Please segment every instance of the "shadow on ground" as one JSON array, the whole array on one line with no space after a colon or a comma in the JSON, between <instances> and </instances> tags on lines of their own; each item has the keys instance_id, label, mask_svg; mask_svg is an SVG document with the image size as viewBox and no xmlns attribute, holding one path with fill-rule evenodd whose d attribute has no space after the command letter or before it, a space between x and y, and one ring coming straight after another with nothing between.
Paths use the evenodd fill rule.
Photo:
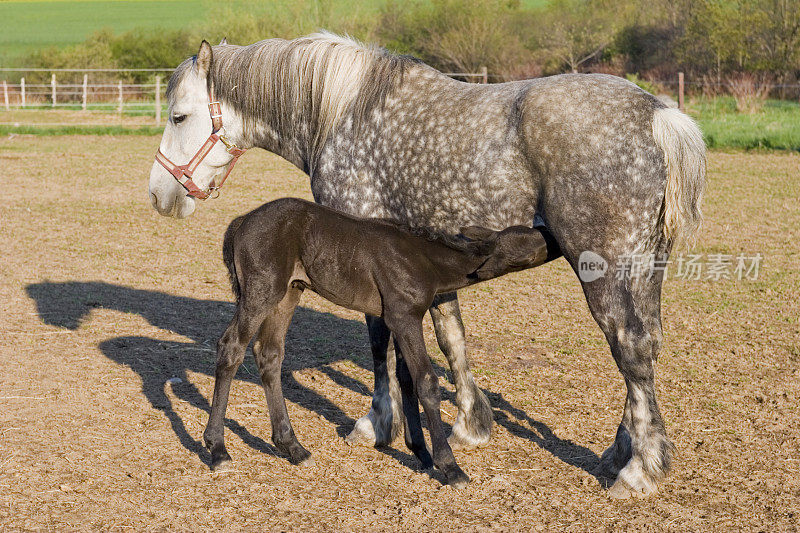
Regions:
<instances>
[{"instance_id":1,"label":"shadow on ground","mask_svg":"<svg viewBox=\"0 0 800 533\"><path fill-rule=\"evenodd\" d=\"M153 407L164 413L182 445L209 463L210 457L202 443L191 436L166 393L166 381L177 376L184 382L171 388L178 398L199 409L210 412L209 400L187 379L186 371L214 375L216 342L232 316L235 305L229 302L197 299L99 282L74 282L44 282L28 285L25 292L35 301L40 318L49 325L76 330L95 308L106 309L139 315L156 327L188 337L192 342L165 341L141 336L116 337L102 341L98 346L105 356L134 370L141 377L143 393ZM286 339L286 354L282 376L285 396L290 401L318 414L336 426L338 435L343 438L356 422L332 401L297 382L291 372L306 368L314 368L324 373L336 383L368 398L372 388L330 366L335 361L347 359L372 372L372 364L364 323L299 306L296 311ZM568 464L594 474L600 458L589 449L557 437L547 425L532 418L506 400L502 394L484 390L494 409L496 422L518 437L529 440ZM264 453L279 454L273 446L261 438L252 434L235 420L227 418L225 425L253 449ZM413 455L388 448L379 449L410 468L418 469L419 465ZM261 383L249 357L239 370L236 378L254 383ZM453 395L443 390L443 400L454 402ZM444 369L436 367L437 374L445 375Z\"/></svg>"}]
</instances>

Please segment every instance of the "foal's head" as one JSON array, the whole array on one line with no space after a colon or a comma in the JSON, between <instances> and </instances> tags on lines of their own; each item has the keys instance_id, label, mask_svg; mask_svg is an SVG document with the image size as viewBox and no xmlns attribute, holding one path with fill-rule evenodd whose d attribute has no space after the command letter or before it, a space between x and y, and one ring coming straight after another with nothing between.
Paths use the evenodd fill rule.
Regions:
<instances>
[{"instance_id":1,"label":"foal's head","mask_svg":"<svg viewBox=\"0 0 800 533\"><path fill-rule=\"evenodd\" d=\"M493 250L487 259L473 274L474 278L481 281L491 279L512 272L538 266L559 255L557 244L547 231L525 226L511 226L499 232L478 226L469 226L461 229L461 234L470 240L487 242L494 244Z\"/></svg>"}]
</instances>

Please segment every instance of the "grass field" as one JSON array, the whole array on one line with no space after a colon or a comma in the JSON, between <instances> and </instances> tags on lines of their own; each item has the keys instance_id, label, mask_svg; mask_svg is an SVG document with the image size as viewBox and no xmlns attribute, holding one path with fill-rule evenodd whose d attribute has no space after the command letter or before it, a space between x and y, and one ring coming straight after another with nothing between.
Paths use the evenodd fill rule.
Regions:
<instances>
[{"instance_id":1,"label":"grass field","mask_svg":"<svg viewBox=\"0 0 800 533\"><path fill-rule=\"evenodd\" d=\"M774 100L767 101L762 111L753 115L737 113L732 97L718 97L712 101L700 99L688 101L687 112L699 122L709 148L744 149L766 149L800 151L800 106L797 102ZM86 113L79 111L77 104L73 110L66 109L52 110L45 105L39 111L23 110L0 111L0 134L19 133L47 135L80 133L91 134L158 133L158 128L153 126L152 110L144 105L141 109L127 111L122 115L114 113L100 113L102 106L96 104L97 112ZM106 108L113 109L116 104L107 104ZM68 123L70 125L54 125Z\"/></svg>"},{"instance_id":2,"label":"grass field","mask_svg":"<svg viewBox=\"0 0 800 533\"><path fill-rule=\"evenodd\" d=\"M737 113L734 98L722 96L711 100L705 99L691 100L686 109L700 124L709 147L740 148L763 148L800 151L800 104L794 101L768 100L761 112L753 114Z\"/></svg>"},{"instance_id":3,"label":"grass field","mask_svg":"<svg viewBox=\"0 0 800 533\"><path fill-rule=\"evenodd\" d=\"M254 149L243 157L218 200L202 204L192 218L182 221L161 218L148 205L147 178L159 136L29 136L0 138L0 164L7 193L0 210L4 239L0 240L0 358L0 527L10 530L462 530L665 531L798 530L800 519L800 154L710 152L704 224L694 251L700 254L763 254L758 280L693 281L669 277L664 293L665 342L657 367L657 389L668 432L678 449L673 470L654 499L612 502L593 472L601 452L614 436L624 401L624 385L572 271L563 260L460 292L473 370L494 407L496 427L488 447L455 455L473 482L461 492L441 485L439 475L421 471L401 440L381 449L346 446L342 437L369 407L372 382L369 349L362 317L306 294L289 331L284 377L288 408L300 441L316 456L316 466L295 468L272 448L266 404L250 355L234 383L226 422L227 442L237 470L222 474L210 474L201 440L213 385L214 343L232 313L231 296L220 254L221 235L231 218L272 198L291 195L309 198L308 178L276 157ZM443 378L445 365L427 322L426 342ZM453 423L453 388L445 379L444 421Z\"/></svg>"},{"instance_id":4,"label":"grass field","mask_svg":"<svg viewBox=\"0 0 800 533\"><path fill-rule=\"evenodd\" d=\"M52 46L61 47L81 42L93 32L106 28L118 33L141 27L146 28L160 27L171 28L188 26L204 19L201 0L120 0L32 1L0 1L0 66L16 66L23 55L38 49Z\"/></svg>"}]
</instances>

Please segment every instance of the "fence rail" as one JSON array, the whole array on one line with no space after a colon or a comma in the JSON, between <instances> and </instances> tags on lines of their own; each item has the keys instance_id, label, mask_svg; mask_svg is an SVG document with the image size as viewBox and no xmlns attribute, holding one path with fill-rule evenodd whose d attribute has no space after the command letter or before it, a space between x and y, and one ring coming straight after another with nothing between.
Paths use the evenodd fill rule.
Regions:
<instances>
[{"instance_id":1,"label":"fence rail","mask_svg":"<svg viewBox=\"0 0 800 533\"><path fill-rule=\"evenodd\" d=\"M104 113L103 123L90 123L79 117L74 117L70 125L107 125L110 113L115 113L120 117L126 116L151 117L156 125L160 125L165 99L166 77L175 69L169 68L147 69L78 68L54 69L15 67L2 67L0 71L2 82L2 107L8 111L39 111L43 109L64 109L85 111L87 119L90 113ZM675 96L679 106L683 108L685 90L717 93L730 89L730 82L722 80L686 80L681 72L674 80L652 80L657 87L665 88ZM486 67L482 67L478 72L455 72L446 74L453 77L485 83L496 76L488 74ZM800 96L800 84L770 84L770 90L779 91L783 98L796 93ZM44 122L25 120L32 116L25 113L20 117L15 117L14 123L0 121L0 125L40 124ZM47 84L47 73L51 77ZM134 84L131 79L141 81Z\"/></svg>"},{"instance_id":2,"label":"fence rail","mask_svg":"<svg viewBox=\"0 0 800 533\"><path fill-rule=\"evenodd\" d=\"M173 68L145 69L69 68L61 69L2 67L0 71L0 79L5 74L15 76L17 83L10 83L7 78L2 81L2 105L5 110L34 111L45 109L68 109L99 113L109 113L141 115L145 113L152 117L156 125L160 125L165 99L166 75L173 72ZM488 71L484 66L478 73L450 73L447 75L488 83ZM149 83L133 83L120 78L140 77L151 73L153 81ZM70 123L70 125L102 125L83 121ZM42 74L50 74L50 83L44 82ZM119 75L119 79L109 80L107 75ZM32 83L25 78L28 73L36 81ZM99 80L90 79L99 75L106 75ZM37 122L37 124L64 125L58 124ZM0 121L0 125L12 124ZM75 77L82 74L82 79ZM14 125L21 123L15 120Z\"/></svg>"}]
</instances>

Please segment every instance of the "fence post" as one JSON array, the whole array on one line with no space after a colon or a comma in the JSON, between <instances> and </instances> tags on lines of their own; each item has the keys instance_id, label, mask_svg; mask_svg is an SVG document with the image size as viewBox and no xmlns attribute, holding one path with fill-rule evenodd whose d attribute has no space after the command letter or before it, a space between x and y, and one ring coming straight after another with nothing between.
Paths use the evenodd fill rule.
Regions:
<instances>
[{"instance_id":1,"label":"fence post","mask_svg":"<svg viewBox=\"0 0 800 533\"><path fill-rule=\"evenodd\" d=\"M56 75L57 74L53 73L51 78L52 96L52 107L55 107L57 102L56 88L57 84L56 79Z\"/></svg>"},{"instance_id":2,"label":"fence post","mask_svg":"<svg viewBox=\"0 0 800 533\"><path fill-rule=\"evenodd\" d=\"M680 111L684 111L684 73L679 71L678 76L678 106Z\"/></svg>"},{"instance_id":3,"label":"fence post","mask_svg":"<svg viewBox=\"0 0 800 533\"><path fill-rule=\"evenodd\" d=\"M482 83L487 85L488 81L488 71L486 66L482 66L479 71L481 75Z\"/></svg>"},{"instance_id":4,"label":"fence post","mask_svg":"<svg viewBox=\"0 0 800 533\"><path fill-rule=\"evenodd\" d=\"M6 80L3 80L3 88L4 98L5 108L7 111L10 110L9 103L8 93L7 84Z\"/></svg>"},{"instance_id":5,"label":"fence post","mask_svg":"<svg viewBox=\"0 0 800 533\"><path fill-rule=\"evenodd\" d=\"M88 92L88 74L85 73L83 79L83 83L82 106L82 110L86 110L87 108Z\"/></svg>"},{"instance_id":6,"label":"fence post","mask_svg":"<svg viewBox=\"0 0 800 533\"><path fill-rule=\"evenodd\" d=\"M118 113L122 113L123 103L123 85L122 80L119 80L118 85L118 110L117 108Z\"/></svg>"},{"instance_id":7,"label":"fence post","mask_svg":"<svg viewBox=\"0 0 800 533\"><path fill-rule=\"evenodd\" d=\"M21 93L21 107L24 108L26 107L26 90L25 79L23 76L20 81Z\"/></svg>"},{"instance_id":8,"label":"fence post","mask_svg":"<svg viewBox=\"0 0 800 533\"><path fill-rule=\"evenodd\" d=\"M160 76L156 74L155 81L155 124L160 125L161 116L161 112L160 85Z\"/></svg>"}]
</instances>

